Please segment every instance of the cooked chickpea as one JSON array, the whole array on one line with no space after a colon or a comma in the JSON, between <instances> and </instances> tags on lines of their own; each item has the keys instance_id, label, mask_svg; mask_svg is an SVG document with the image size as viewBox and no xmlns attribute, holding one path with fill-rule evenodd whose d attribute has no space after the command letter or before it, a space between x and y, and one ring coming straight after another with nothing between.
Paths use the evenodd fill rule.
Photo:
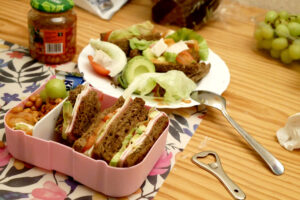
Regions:
<instances>
[{"instance_id":1,"label":"cooked chickpea","mask_svg":"<svg viewBox=\"0 0 300 200\"><path fill-rule=\"evenodd\" d=\"M21 106L17 106L13 108L12 109L13 114L14 113L18 113L23 111L23 107Z\"/></svg>"},{"instance_id":2,"label":"cooked chickpea","mask_svg":"<svg viewBox=\"0 0 300 200\"><path fill-rule=\"evenodd\" d=\"M35 106L36 108L40 108L42 104L42 99L39 97L38 97L35 102Z\"/></svg>"},{"instance_id":3,"label":"cooked chickpea","mask_svg":"<svg viewBox=\"0 0 300 200\"><path fill-rule=\"evenodd\" d=\"M26 105L24 106L28 108L33 106L33 102L32 101L28 101L24 104Z\"/></svg>"},{"instance_id":4,"label":"cooked chickpea","mask_svg":"<svg viewBox=\"0 0 300 200\"><path fill-rule=\"evenodd\" d=\"M40 110L42 113L45 113L46 106L47 105L43 104Z\"/></svg>"},{"instance_id":5,"label":"cooked chickpea","mask_svg":"<svg viewBox=\"0 0 300 200\"><path fill-rule=\"evenodd\" d=\"M29 97L29 100L33 102L35 102L37 98L35 97L37 96L33 95Z\"/></svg>"},{"instance_id":6,"label":"cooked chickpea","mask_svg":"<svg viewBox=\"0 0 300 200\"><path fill-rule=\"evenodd\" d=\"M32 108L31 109L32 111L36 111L37 109L34 105L30 107Z\"/></svg>"},{"instance_id":7,"label":"cooked chickpea","mask_svg":"<svg viewBox=\"0 0 300 200\"><path fill-rule=\"evenodd\" d=\"M25 110L24 108L24 112L28 112L27 113L31 112L31 109L30 108L26 108Z\"/></svg>"},{"instance_id":8,"label":"cooked chickpea","mask_svg":"<svg viewBox=\"0 0 300 200\"><path fill-rule=\"evenodd\" d=\"M39 116L39 111L33 111L32 114L33 112L33 116L36 116L34 117Z\"/></svg>"},{"instance_id":9,"label":"cooked chickpea","mask_svg":"<svg viewBox=\"0 0 300 200\"><path fill-rule=\"evenodd\" d=\"M58 104L63 100L61 98L57 98L56 100L55 98L55 103Z\"/></svg>"}]
</instances>

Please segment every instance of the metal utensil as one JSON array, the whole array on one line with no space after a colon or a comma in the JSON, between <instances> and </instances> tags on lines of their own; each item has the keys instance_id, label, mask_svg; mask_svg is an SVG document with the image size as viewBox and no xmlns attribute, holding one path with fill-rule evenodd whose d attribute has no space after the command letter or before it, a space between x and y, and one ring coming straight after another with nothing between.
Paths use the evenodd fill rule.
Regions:
<instances>
[{"instance_id":1,"label":"metal utensil","mask_svg":"<svg viewBox=\"0 0 300 200\"><path fill-rule=\"evenodd\" d=\"M195 154L192 158L192 160L195 164L211 173L217 177L224 185L226 188L234 198L240 200L244 200L246 197L245 193L227 176L223 169L221 164L220 159L217 153L213 151L204 151L206 152L202 152ZM213 155L215 158L216 162L211 163L207 164L203 163L199 161L199 158L204 158L208 156L209 155Z\"/></svg>"},{"instance_id":2,"label":"metal utensil","mask_svg":"<svg viewBox=\"0 0 300 200\"><path fill-rule=\"evenodd\" d=\"M195 91L191 93L191 98L200 103L209 106L216 108L221 111L226 118L231 124L240 134L250 145L261 157L267 164L274 174L279 175L283 174L284 172L284 166L269 152L251 136L241 127L230 117L226 110L226 100L221 96L217 94L207 91Z\"/></svg>"}]
</instances>

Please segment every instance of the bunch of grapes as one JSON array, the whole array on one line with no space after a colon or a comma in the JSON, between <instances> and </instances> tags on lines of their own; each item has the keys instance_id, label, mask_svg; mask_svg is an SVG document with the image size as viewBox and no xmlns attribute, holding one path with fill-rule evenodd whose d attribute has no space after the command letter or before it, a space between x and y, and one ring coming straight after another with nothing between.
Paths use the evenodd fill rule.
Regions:
<instances>
[{"instance_id":1,"label":"bunch of grapes","mask_svg":"<svg viewBox=\"0 0 300 200\"><path fill-rule=\"evenodd\" d=\"M295 60L300 60L300 14L296 15L292 15L285 11L278 12L272 11L268 11L265 16L265 20L259 23L256 28L255 33L255 39L257 40L257 44L258 48L263 49L270 51L270 55L275 58L281 59L282 62L288 64Z\"/></svg>"}]
</instances>

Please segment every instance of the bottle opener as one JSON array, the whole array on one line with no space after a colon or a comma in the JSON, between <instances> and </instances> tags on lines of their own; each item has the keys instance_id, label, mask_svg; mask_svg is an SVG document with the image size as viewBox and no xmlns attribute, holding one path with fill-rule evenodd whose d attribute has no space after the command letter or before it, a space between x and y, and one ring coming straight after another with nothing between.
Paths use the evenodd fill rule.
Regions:
<instances>
[{"instance_id":1,"label":"bottle opener","mask_svg":"<svg viewBox=\"0 0 300 200\"><path fill-rule=\"evenodd\" d=\"M223 183L226 188L235 199L240 200L244 200L246 197L245 193L227 176L223 169L221 164L220 159L217 153L213 151L206 151L202 152L195 154L192 158L193 163L206 170L214 175ZM208 156L209 155L211 155L215 157L216 162L211 163L207 164L203 163L199 161L199 158L204 158Z\"/></svg>"}]
</instances>

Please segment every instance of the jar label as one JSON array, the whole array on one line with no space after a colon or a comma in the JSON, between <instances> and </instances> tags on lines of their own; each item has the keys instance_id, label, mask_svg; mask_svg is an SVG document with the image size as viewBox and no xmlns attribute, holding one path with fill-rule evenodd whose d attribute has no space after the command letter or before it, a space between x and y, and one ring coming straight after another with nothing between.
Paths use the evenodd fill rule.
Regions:
<instances>
[{"instance_id":1,"label":"jar label","mask_svg":"<svg viewBox=\"0 0 300 200\"><path fill-rule=\"evenodd\" d=\"M40 30L40 34L44 35L43 36L44 44L44 54L49 55L49 54L54 55L63 54L65 53L66 39L66 30L62 29L64 30Z\"/></svg>"},{"instance_id":2,"label":"jar label","mask_svg":"<svg viewBox=\"0 0 300 200\"><path fill-rule=\"evenodd\" d=\"M71 60L74 56L76 52L76 26L74 26L58 29L49 29L46 27L40 29L29 24L29 47L31 56L36 59L44 63L62 63Z\"/></svg>"}]
</instances>

